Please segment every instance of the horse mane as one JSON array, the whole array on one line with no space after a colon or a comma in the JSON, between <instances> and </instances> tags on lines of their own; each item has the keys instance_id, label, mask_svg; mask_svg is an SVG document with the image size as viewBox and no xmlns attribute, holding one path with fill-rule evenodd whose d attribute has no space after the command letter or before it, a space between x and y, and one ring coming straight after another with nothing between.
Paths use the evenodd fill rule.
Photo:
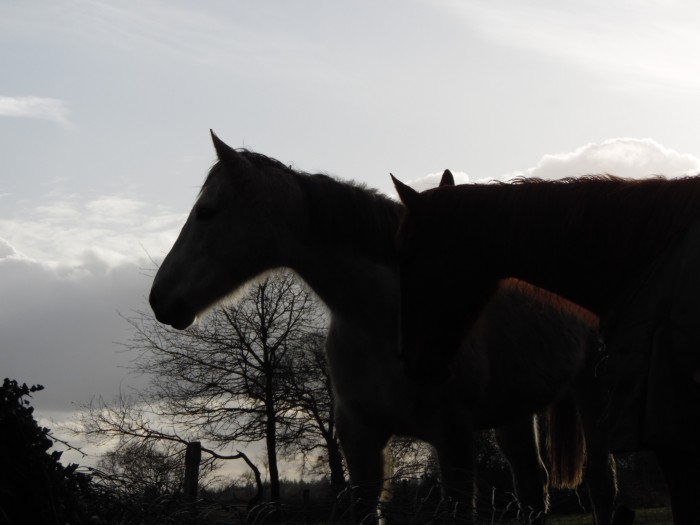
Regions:
<instances>
[{"instance_id":1,"label":"horse mane","mask_svg":"<svg viewBox=\"0 0 700 525\"><path fill-rule=\"evenodd\" d=\"M377 190L369 188L362 184L339 180L326 174L306 175L298 174L297 180L307 197L307 203L311 219L311 226L320 238L331 240L337 236L350 241L349 246L362 246L381 256L383 260L395 260L394 238L402 212L402 206Z\"/></svg>"},{"instance_id":2,"label":"horse mane","mask_svg":"<svg viewBox=\"0 0 700 525\"><path fill-rule=\"evenodd\" d=\"M437 188L423 192L430 208L441 210L441 214L430 214L436 221L443 212L452 217L476 221L469 228L484 228L484 237L502 235L505 228L517 228L520 238L527 238L527 228L541 228L545 226L551 231L552 241L560 244L563 237L577 236L577 240L587 242L589 246L577 245L578 250L594 250L600 246L598 237L605 237L616 253L655 253L677 240L687 228L693 218L700 217L700 177L628 179L607 175L590 175L581 177L552 180L517 178L507 183L489 184L468 184L446 189Z\"/></svg>"},{"instance_id":3,"label":"horse mane","mask_svg":"<svg viewBox=\"0 0 700 525\"><path fill-rule=\"evenodd\" d=\"M255 167L260 169L273 168L295 173L302 173L295 170L278 160L260 153L245 149L240 149L236 151L243 156L249 162Z\"/></svg>"},{"instance_id":4,"label":"horse mane","mask_svg":"<svg viewBox=\"0 0 700 525\"><path fill-rule=\"evenodd\" d=\"M643 278L653 263L679 241L693 221L700 219L700 177L628 179L607 175L590 175L584 177L549 180L518 178L507 183L467 184L449 188L435 188L424 192L415 212L421 216L420 226L436 246L451 245L463 268L474 262L474 249L484 256L478 261L479 271L493 271L493 277L518 277L560 294L598 313L604 297L621 297L629 286ZM573 282L570 275L581 276Z\"/></svg>"},{"instance_id":5,"label":"horse mane","mask_svg":"<svg viewBox=\"0 0 700 525\"><path fill-rule=\"evenodd\" d=\"M502 184L558 184L572 184L579 183L583 181L602 181L615 182L634 181L640 179L628 179L605 173L607 174L589 174L576 177L572 176L566 177L559 179L546 179L535 177L517 176ZM657 176L656 179L663 179L663 176Z\"/></svg>"},{"instance_id":6,"label":"horse mane","mask_svg":"<svg viewBox=\"0 0 700 525\"><path fill-rule=\"evenodd\" d=\"M235 151L255 168L262 171L274 170L284 175L280 180L298 184L304 193L312 230L322 239L330 245L335 237L340 237L351 242L344 244L363 248L379 255L384 260L394 260L394 236L399 223L402 206L377 190L369 188L362 184L351 181L344 181L323 173L313 174L295 169L271 157L245 149L239 149ZM227 168L219 161L212 167L200 191L203 192L216 174Z\"/></svg>"},{"instance_id":7,"label":"horse mane","mask_svg":"<svg viewBox=\"0 0 700 525\"><path fill-rule=\"evenodd\" d=\"M242 148L234 150L254 167L260 169L275 169L290 173L298 174L303 173L294 170L283 163L271 157L246 149ZM221 160L217 160L210 170L201 187L199 195L201 195L217 175L226 169L225 165Z\"/></svg>"}]
</instances>

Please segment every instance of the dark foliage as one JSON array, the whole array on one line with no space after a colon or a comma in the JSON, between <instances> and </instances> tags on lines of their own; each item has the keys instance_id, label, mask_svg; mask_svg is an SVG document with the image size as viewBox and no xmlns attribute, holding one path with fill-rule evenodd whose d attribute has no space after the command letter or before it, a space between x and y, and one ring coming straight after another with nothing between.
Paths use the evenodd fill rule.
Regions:
<instances>
[{"instance_id":1,"label":"dark foliage","mask_svg":"<svg viewBox=\"0 0 700 525\"><path fill-rule=\"evenodd\" d=\"M133 491L133 480L94 470L90 477L78 471L75 463L65 467L59 462L61 452L48 452L53 444L49 429L40 427L35 420L27 398L44 387L25 385L7 379L3 382L0 414L0 525L35 523L47 524L140 525L201 523L209 525L254 523L261 524L285 523L289 524L352 523L349 490L337 494L327 478L312 482L281 481L281 503L249 506L254 487L234 484L216 489L203 490L197 501L190 500L176 489L172 492L145 487L138 491ZM392 483L393 500L382 504L382 513L396 523L416 523L439 522L446 511L441 507L439 482L434 475L427 473L420 476L396 477ZM504 524L515 523L515 502L508 488L508 471L490 436L485 434L480 441L477 456L484 483L480 488L477 503L480 522ZM629 460L623 469L653 473L640 458Z\"/></svg>"},{"instance_id":2,"label":"dark foliage","mask_svg":"<svg viewBox=\"0 0 700 525\"><path fill-rule=\"evenodd\" d=\"M33 416L33 408L27 398L33 393L44 389L41 385L28 386L6 378L3 383L0 399L0 483L0 524L8 525L32 523L53 524L79 524L87 522L79 497L88 491L90 477L77 471L78 465L74 464L63 466L59 460L62 453L58 451L48 452L54 442L49 436L50 430L39 426Z\"/></svg>"}]
</instances>

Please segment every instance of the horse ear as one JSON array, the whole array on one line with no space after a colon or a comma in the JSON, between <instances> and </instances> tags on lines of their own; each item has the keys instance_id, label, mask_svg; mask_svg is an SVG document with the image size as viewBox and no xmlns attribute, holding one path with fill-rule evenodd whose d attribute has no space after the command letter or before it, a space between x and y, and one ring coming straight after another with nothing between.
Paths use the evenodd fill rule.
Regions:
<instances>
[{"instance_id":1,"label":"horse ear","mask_svg":"<svg viewBox=\"0 0 700 525\"><path fill-rule=\"evenodd\" d=\"M218 159L223 162L235 163L239 159L239 154L232 148L226 144L210 129L211 136L213 143L215 149L217 154Z\"/></svg>"},{"instance_id":2,"label":"horse ear","mask_svg":"<svg viewBox=\"0 0 700 525\"><path fill-rule=\"evenodd\" d=\"M455 184L454 176L453 175L449 169L446 169L443 173L440 183L439 182L439 187L448 186L454 186Z\"/></svg>"},{"instance_id":3,"label":"horse ear","mask_svg":"<svg viewBox=\"0 0 700 525\"><path fill-rule=\"evenodd\" d=\"M415 209L418 204L420 198L420 194L415 190L397 179L391 173L390 175L400 199L404 205L408 210Z\"/></svg>"}]
</instances>

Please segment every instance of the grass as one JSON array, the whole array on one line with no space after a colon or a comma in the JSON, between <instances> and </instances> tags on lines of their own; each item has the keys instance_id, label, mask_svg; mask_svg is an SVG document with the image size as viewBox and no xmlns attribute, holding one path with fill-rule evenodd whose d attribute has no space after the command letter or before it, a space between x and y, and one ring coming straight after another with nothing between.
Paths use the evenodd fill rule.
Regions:
<instances>
[{"instance_id":1,"label":"grass","mask_svg":"<svg viewBox=\"0 0 700 525\"><path fill-rule=\"evenodd\" d=\"M671 512L671 508L652 508L650 509L637 509L634 524L637 525L673 525ZM591 514L581 514L579 515L551 516L547 518L548 525L593 525L593 518Z\"/></svg>"}]
</instances>

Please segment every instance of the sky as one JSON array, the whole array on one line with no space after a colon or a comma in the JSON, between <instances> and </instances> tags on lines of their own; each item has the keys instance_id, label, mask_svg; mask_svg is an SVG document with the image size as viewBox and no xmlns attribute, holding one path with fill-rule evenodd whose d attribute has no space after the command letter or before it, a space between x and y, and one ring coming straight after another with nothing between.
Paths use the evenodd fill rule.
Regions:
<instances>
[{"instance_id":1,"label":"sky","mask_svg":"<svg viewBox=\"0 0 700 525\"><path fill-rule=\"evenodd\" d=\"M433 186L445 167L459 174L458 182L507 179L520 175L550 178L604 172L633 177L700 172L700 31L700 3L678 0L593 0L588 2L431 0L263 2L171 0L0 0L0 375L47 387L33 401L41 418L59 422L96 395L108 399L143 380L127 374L131 357L120 344L128 340L130 327L121 316L145 307L155 262L164 257L178 232L215 157L208 130L212 129L231 146L253 149L307 172L321 172L359 181L393 195L389 173L420 188Z\"/></svg>"}]
</instances>

